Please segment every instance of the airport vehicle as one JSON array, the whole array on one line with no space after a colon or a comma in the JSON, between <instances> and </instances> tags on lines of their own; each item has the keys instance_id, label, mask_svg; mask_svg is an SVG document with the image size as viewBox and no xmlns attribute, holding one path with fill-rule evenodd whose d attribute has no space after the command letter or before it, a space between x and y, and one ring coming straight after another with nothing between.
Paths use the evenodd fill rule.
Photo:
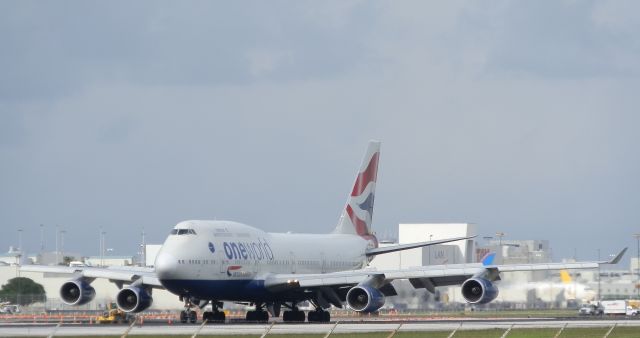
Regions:
<instances>
[{"instance_id":1,"label":"airport vehicle","mask_svg":"<svg viewBox=\"0 0 640 338\"><path fill-rule=\"evenodd\" d=\"M639 312L638 309L631 306L627 300L611 300L609 301L602 301L601 303L604 310L604 315L618 315L637 316Z\"/></svg>"},{"instance_id":2,"label":"airport vehicle","mask_svg":"<svg viewBox=\"0 0 640 338\"><path fill-rule=\"evenodd\" d=\"M96 322L102 324L109 324L126 323L130 322L130 315L122 310L118 308L116 303L108 303L107 306L107 310L101 315L96 318Z\"/></svg>"},{"instance_id":3,"label":"airport vehicle","mask_svg":"<svg viewBox=\"0 0 640 338\"><path fill-rule=\"evenodd\" d=\"M16 314L21 312L19 305L12 304L9 302L2 302L4 303L0 303L0 314Z\"/></svg>"},{"instance_id":4,"label":"airport vehicle","mask_svg":"<svg viewBox=\"0 0 640 338\"><path fill-rule=\"evenodd\" d=\"M489 255L482 263L438 265L389 270L367 269L367 264L377 255L431 245L469 239L475 236L380 247L371 229L380 144L373 140L368 147L343 211L333 231L325 234L268 233L257 228L231 221L206 221L196 220L180 222L171 231L157 255L154 268L130 267L95 268L91 267L23 266L24 271L67 273L73 277L61 286L60 296L65 303L73 305L87 304L96 296L91 283L95 278L107 278L120 288L115 297L118 307L126 312L140 312L151 307L153 288L163 288L177 295L186 306L180 315L181 322L196 321L195 306L202 308L210 304L212 310L203 313L202 319L211 322L223 322L226 316L222 310L224 301L253 305L255 309L246 312L247 321L267 321L269 316L278 317L283 308L282 318L286 322L316 322L327 322L331 319L328 310L332 305L341 308L345 304L352 310L362 313L374 313L384 305L386 297L397 295L392 281L405 278L416 288L423 288L433 294L438 286L461 285L462 295L470 304L487 304L497 297L498 289L494 284L502 272L563 269L584 269L595 268L602 264L615 264L620 260L626 248L610 261L593 262L493 265L493 255ZM308 300L316 309L307 313L299 309L298 304Z\"/></svg>"},{"instance_id":5,"label":"airport vehicle","mask_svg":"<svg viewBox=\"0 0 640 338\"><path fill-rule=\"evenodd\" d=\"M578 313L581 316L602 316L604 313L604 309L600 303L601 302L594 301L596 302L592 302L584 304L579 308Z\"/></svg>"}]
</instances>

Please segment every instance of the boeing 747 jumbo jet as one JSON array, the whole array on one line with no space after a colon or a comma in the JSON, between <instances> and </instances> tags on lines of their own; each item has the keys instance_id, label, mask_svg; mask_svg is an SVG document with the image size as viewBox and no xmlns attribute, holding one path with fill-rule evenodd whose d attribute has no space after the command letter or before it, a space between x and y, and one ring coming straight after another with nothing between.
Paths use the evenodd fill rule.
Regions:
<instances>
[{"instance_id":1,"label":"boeing 747 jumbo jet","mask_svg":"<svg viewBox=\"0 0 640 338\"><path fill-rule=\"evenodd\" d=\"M461 285L462 295L467 302L474 304L489 303L497 297L499 291L493 283L500 279L500 272L563 269L579 269L596 268L601 264L615 264L620 260L626 248L610 261L565 263L493 265L491 255L481 263L428 266L391 270L377 270L366 267L375 255L467 239L473 237L461 237L380 248L371 227L380 145L378 141L370 141L345 207L334 230L327 234L268 233L250 226L230 221L202 221L196 220L180 222L172 229L157 256L154 268L132 267L109 267L22 266L23 271L66 273L72 277L60 287L60 297L66 304L81 305L90 302L96 294L90 283L97 278L107 278L120 288L116 296L116 303L122 311L138 313L152 306L152 289L165 289L177 295L185 304L185 309L180 314L181 321L195 323L198 319L195 307L205 308L210 303L212 311L203 312L202 319L211 322L223 322L226 318L222 307L224 301L256 305L255 309L245 314L248 321L266 321L270 316L279 318L282 307L284 322L303 322L307 318L309 322L327 322L331 319L328 310L332 305L339 308L345 304L354 311L362 313L375 312L383 306L386 297L397 295L392 282L398 279L408 279L415 288L423 288L433 293L438 286ZM317 309L306 314L296 306L302 301L308 301Z\"/></svg>"}]
</instances>

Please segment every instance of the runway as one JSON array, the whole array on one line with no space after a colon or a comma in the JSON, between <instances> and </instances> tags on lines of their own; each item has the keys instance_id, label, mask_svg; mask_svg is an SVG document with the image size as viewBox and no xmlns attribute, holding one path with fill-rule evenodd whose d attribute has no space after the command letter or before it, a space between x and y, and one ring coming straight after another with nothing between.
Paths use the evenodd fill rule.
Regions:
<instances>
[{"instance_id":1,"label":"runway","mask_svg":"<svg viewBox=\"0 0 640 338\"><path fill-rule=\"evenodd\" d=\"M640 320L621 319L603 320L589 320L509 319L507 320L471 320L459 321L453 320L439 321L383 322L377 321L357 322L353 321L324 324L286 324L279 322L264 324L236 324L232 323L220 325L189 325L179 324L169 325L165 323L146 323L142 325L108 325L67 324L59 326L50 324L4 323L0 325L0 336L22 337L41 336L48 336L53 333L57 336L120 336L129 330L128 335L186 335L191 336L197 332L201 335L261 335L269 330L269 334L325 334L333 329L335 333L349 333L390 332L396 330L400 332L469 330L498 329L549 328L587 328L610 327L614 325L618 327L640 327Z\"/></svg>"}]
</instances>

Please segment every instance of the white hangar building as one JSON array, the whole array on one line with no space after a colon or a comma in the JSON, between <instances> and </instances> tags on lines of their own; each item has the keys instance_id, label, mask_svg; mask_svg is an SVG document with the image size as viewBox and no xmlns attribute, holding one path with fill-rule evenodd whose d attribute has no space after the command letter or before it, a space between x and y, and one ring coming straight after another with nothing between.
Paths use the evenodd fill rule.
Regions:
<instances>
[{"instance_id":1,"label":"white hangar building","mask_svg":"<svg viewBox=\"0 0 640 338\"><path fill-rule=\"evenodd\" d=\"M378 269L393 269L406 268L418 266L447 264L466 263L475 262L475 253L474 240L470 239L445 244L419 248L380 255L374 258L370 265ZM398 243L403 244L443 239L457 237L465 237L475 235L476 228L474 224L466 223L421 223L417 224L399 224L398 235ZM385 246L390 244L382 242L380 246Z\"/></svg>"}]
</instances>

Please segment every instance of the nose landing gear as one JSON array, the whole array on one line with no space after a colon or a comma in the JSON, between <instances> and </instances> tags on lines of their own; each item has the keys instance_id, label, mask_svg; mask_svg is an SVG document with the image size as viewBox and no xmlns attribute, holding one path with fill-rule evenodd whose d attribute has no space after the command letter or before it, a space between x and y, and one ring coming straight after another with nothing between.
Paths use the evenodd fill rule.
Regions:
<instances>
[{"instance_id":1,"label":"nose landing gear","mask_svg":"<svg viewBox=\"0 0 640 338\"><path fill-rule=\"evenodd\" d=\"M225 313L221 311L223 304L222 302L212 301L200 301L194 300L186 296L180 297L184 302L184 310L180 312L180 323L186 323L188 322L194 324L198 321L198 317L197 312L193 309L197 306L193 302L198 302L201 309L206 307L211 302L211 311L204 311L202 315L202 320L205 320L209 323L224 323L226 318Z\"/></svg>"},{"instance_id":2,"label":"nose landing gear","mask_svg":"<svg viewBox=\"0 0 640 338\"><path fill-rule=\"evenodd\" d=\"M181 323L185 323L189 322L192 323L196 323L197 321L197 315L196 311L193 310L194 306L194 305L190 297L186 296L180 296L180 300L185 302L184 303L184 310L180 312L180 321Z\"/></svg>"}]
</instances>

